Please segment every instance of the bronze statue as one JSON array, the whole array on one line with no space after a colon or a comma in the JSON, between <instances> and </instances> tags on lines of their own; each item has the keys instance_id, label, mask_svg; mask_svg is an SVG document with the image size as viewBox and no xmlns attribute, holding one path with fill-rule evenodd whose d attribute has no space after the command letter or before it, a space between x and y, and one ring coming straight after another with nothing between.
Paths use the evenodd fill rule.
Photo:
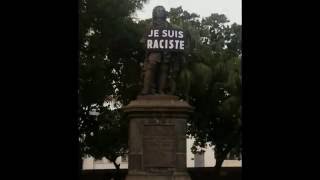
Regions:
<instances>
[{"instance_id":1,"label":"bronze statue","mask_svg":"<svg viewBox=\"0 0 320 180\"><path fill-rule=\"evenodd\" d=\"M142 95L153 94L172 94L175 92L176 86L175 80L179 70L182 62L184 58L181 54L181 52L176 52L159 50L155 51L147 51L143 69L144 80L143 78L143 88L141 93ZM166 21L168 13L163 6L156 6L153 10L153 15L152 19L151 28L159 29L172 28L169 22Z\"/></svg>"}]
</instances>

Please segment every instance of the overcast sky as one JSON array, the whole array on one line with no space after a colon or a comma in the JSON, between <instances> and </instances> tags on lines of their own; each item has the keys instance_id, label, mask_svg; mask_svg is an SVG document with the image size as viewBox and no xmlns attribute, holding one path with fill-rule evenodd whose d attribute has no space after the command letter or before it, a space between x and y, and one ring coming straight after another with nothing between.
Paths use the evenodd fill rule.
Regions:
<instances>
[{"instance_id":1,"label":"overcast sky","mask_svg":"<svg viewBox=\"0 0 320 180\"><path fill-rule=\"evenodd\" d=\"M143 9L137 12L136 16L141 19L151 18L152 16L152 10L155 6L160 5L164 6L168 12L171 8L175 8L181 5L183 9L186 10L191 13L193 12L198 14L202 17L206 17L210 15L212 13L216 13L225 14L227 17L232 23L235 22L239 24L242 24L242 15L241 17L242 11L241 0L149 0L149 2L145 4Z\"/></svg>"}]
</instances>

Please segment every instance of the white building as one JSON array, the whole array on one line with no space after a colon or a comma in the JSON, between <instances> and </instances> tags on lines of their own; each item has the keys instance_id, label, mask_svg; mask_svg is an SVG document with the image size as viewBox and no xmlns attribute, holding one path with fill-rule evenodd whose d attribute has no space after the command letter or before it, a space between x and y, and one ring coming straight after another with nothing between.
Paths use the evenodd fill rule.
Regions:
<instances>
[{"instance_id":1,"label":"white building","mask_svg":"<svg viewBox=\"0 0 320 180\"><path fill-rule=\"evenodd\" d=\"M215 166L214 152L211 148L207 148L204 154L197 154L195 155L191 152L190 147L191 149L193 143L193 139L187 139L187 167L211 167ZM85 158L83 162L83 169L115 169L114 165L111 162L104 158L101 160L94 160L94 158L90 157L89 158ZM225 160L222 166L225 167L241 167L242 163L241 160ZM127 169L128 167L128 160L127 156L123 156L125 157L119 157L117 160L118 163L120 163L120 168L123 169Z\"/></svg>"}]
</instances>

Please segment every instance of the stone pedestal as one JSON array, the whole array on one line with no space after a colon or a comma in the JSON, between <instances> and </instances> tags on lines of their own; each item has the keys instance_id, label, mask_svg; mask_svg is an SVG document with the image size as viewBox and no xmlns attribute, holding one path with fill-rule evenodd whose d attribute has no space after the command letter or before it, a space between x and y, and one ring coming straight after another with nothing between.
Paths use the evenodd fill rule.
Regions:
<instances>
[{"instance_id":1,"label":"stone pedestal","mask_svg":"<svg viewBox=\"0 0 320 180\"><path fill-rule=\"evenodd\" d=\"M176 96L160 95L149 95L147 96L138 96L137 100L132 101L129 105L123 108L127 114L129 119L129 163L128 174L125 180L191 180L191 179L187 172L186 163L186 120L193 109L187 102L179 100Z\"/></svg>"}]
</instances>

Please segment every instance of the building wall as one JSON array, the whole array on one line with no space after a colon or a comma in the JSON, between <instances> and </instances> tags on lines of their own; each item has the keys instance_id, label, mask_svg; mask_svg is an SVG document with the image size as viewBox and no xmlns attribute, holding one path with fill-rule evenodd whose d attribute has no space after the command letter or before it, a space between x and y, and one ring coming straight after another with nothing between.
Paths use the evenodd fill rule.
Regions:
<instances>
[{"instance_id":1,"label":"building wall","mask_svg":"<svg viewBox=\"0 0 320 180\"><path fill-rule=\"evenodd\" d=\"M214 152L212 148L207 148L205 152L202 156L195 157L195 156L191 151L190 147L191 149L194 140L188 138L187 141L187 157L186 159L187 163L187 167L211 167L215 166L215 163ZM104 158L101 160L95 161L93 157L89 157L84 159L83 164L83 169L115 169L114 165L111 162ZM242 166L241 161L235 160L225 160L222 166L225 167L240 167ZM120 157L117 160L118 164L120 161L120 168L123 169L127 169L128 167L128 163L127 159L122 159L124 158Z\"/></svg>"},{"instance_id":2,"label":"building wall","mask_svg":"<svg viewBox=\"0 0 320 180\"><path fill-rule=\"evenodd\" d=\"M94 160L94 158L92 157L87 157L89 158L85 158L83 162L83 169L115 169L115 168L112 162L111 162L105 158L104 158L101 160ZM121 162L120 163L120 169L127 169L128 167L128 163L127 161L123 161L121 157L120 156L117 160L117 163Z\"/></svg>"},{"instance_id":3,"label":"building wall","mask_svg":"<svg viewBox=\"0 0 320 180\"><path fill-rule=\"evenodd\" d=\"M191 152L191 148L193 144L194 140L195 139L189 138L187 140L187 167L203 167L202 166L200 162L198 166L196 166L194 165L199 163L196 162L195 161L195 155ZM205 149L204 158L204 167L214 167L216 163L214 152L213 148L210 147ZM242 166L242 162L238 160L225 160L222 166L225 167L240 167Z\"/></svg>"}]
</instances>

